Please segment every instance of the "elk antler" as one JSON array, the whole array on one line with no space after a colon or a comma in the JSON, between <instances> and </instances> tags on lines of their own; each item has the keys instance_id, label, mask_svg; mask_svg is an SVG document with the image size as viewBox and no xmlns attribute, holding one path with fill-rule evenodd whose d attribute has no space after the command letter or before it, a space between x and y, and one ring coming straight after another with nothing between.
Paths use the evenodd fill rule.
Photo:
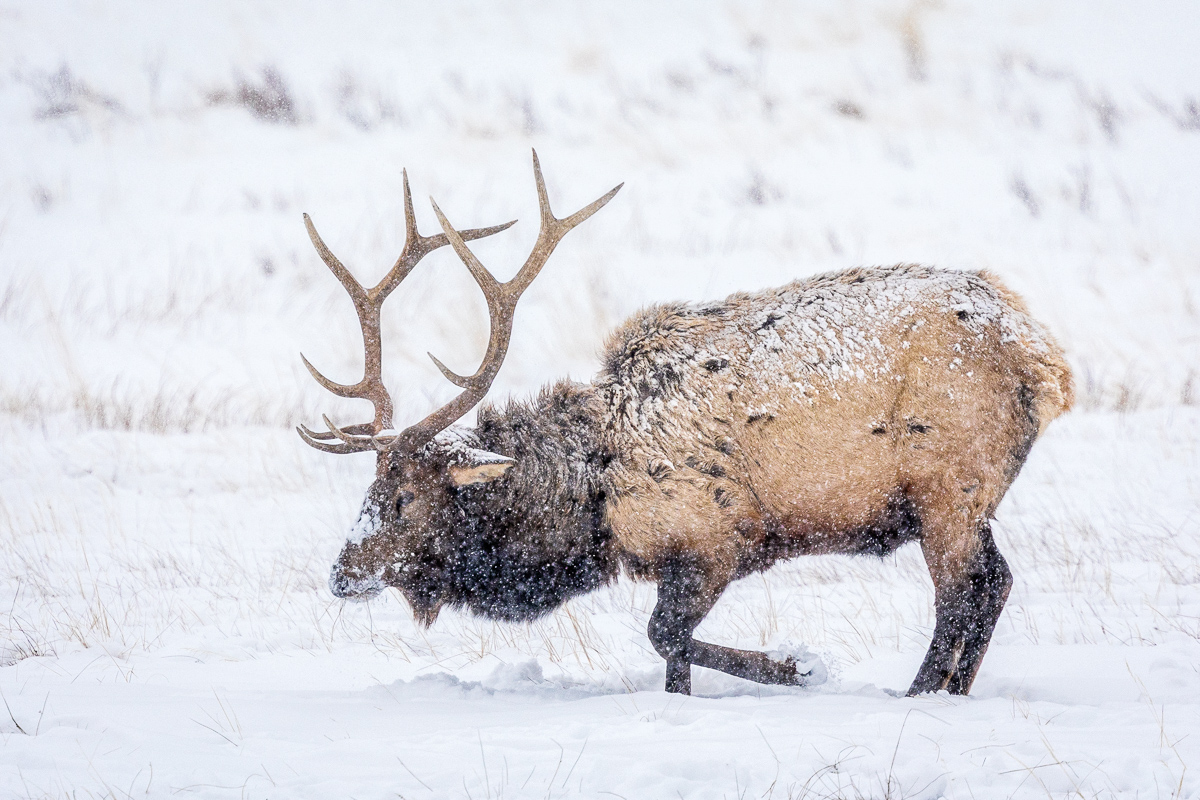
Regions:
<instances>
[{"instance_id":1,"label":"elk antler","mask_svg":"<svg viewBox=\"0 0 1200 800\"><path fill-rule=\"evenodd\" d=\"M303 363L318 383L339 397L367 399L373 404L375 413L373 421L339 428L324 416L328 432L316 432L302 425L296 429L306 443L325 452L349 453L375 449L374 436L391 427L393 407L391 397L382 381L381 358L380 308L385 299L398 286L425 255L449 243L446 233L426 237L418 234L407 175L404 170L403 183L406 229L406 241L401 254L392 269L374 288L366 290L323 242L308 215L303 215L307 230L317 252L351 297L360 323L365 347L364 376L358 383L350 385L336 383L325 377L301 354ZM515 224L515 220L501 225L464 231L458 240L473 240L500 232Z\"/></svg>"},{"instance_id":2,"label":"elk antler","mask_svg":"<svg viewBox=\"0 0 1200 800\"><path fill-rule=\"evenodd\" d=\"M417 232L406 171L403 179L406 222L406 246L391 271L372 290L365 290L324 244L307 214L303 215L310 237L320 256L351 296L362 328L365 349L364 378L354 385L338 384L324 377L302 356L305 366L320 384L338 396L369 399L375 408L374 421L339 428L323 415L328 432L315 432L302 425L296 428L304 441L317 449L334 453L350 453L371 450L413 453L470 410L486 395L505 357L511 337L513 317L518 299L539 273L563 236L608 203L623 184L569 217L558 220L551 211L538 157L534 150L533 161L542 224L533 250L515 278L500 284L466 246L465 242L497 233L513 225L515 221L489 228L455 231L434 202L433 206L444 233L425 238ZM472 376L459 376L430 354L431 359L447 379L464 390L459 396L418 423L395 435L380 435L391 426L392 402L381 378L381 343L379 314L382 303L426 254L448 243L452 245L484 293L489 308L490 338L483 362Z\"/></svg>"},{"instance_id":3,"label":"elk antler","mask_svg":"<svg viewBox=\"0 0 1200 800\"><path fill-rule=\"evenodd\" d=\"M521 295L538 275L560 241L567 233L606 205L622 187L623 182L592 203L566 218L558 219L552 214L537 154L533 150L533 165L540 210L540 230L532 252L514 278L504 283L499 283L466 246L467 237L454 229L431 198L436 216L451 245L469 270L484 294L489 309L490 333L487 350L482 363L473 375L466 377L457 375L430 353L429 356L445 377L464 391L446 405L384 444L385 449L413 452L456 421L483 399L497 374L506 355L511 336L514 312Z\"/></svg>"}]
</instances>

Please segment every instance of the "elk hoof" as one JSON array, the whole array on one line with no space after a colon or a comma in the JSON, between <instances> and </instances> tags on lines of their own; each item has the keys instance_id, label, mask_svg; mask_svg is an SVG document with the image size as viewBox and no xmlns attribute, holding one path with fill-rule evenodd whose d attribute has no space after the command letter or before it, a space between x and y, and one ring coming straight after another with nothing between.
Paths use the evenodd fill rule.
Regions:
<instances>
[{"instance_id":1,"label":"elk hoof","mask_svg":"<svg viewBox=\"0 0 1200 800\"><path fill-rule=\"evenodd\" d=\"M799 671L796 660L791 656L787 656L784 660L780 661L768 657L766 673L760 682L768 684L785 685L803 685L803 676Z\"/></svg>"},{"instance_id":2,"label":"elk hoof","mask_svg":"<svg viewBox=\"0 0 1200 800\"><path fill-rule=\"evenodd\" d=\"M768 675L778 676L775 680L769 679L762 682L766 683L775 683L784 685L813 686L825 683L828 678L828 671L821 657L802 646L788 646L785 652L774 652L767 654L768 668Z\"/></svg>"}]
</instances>

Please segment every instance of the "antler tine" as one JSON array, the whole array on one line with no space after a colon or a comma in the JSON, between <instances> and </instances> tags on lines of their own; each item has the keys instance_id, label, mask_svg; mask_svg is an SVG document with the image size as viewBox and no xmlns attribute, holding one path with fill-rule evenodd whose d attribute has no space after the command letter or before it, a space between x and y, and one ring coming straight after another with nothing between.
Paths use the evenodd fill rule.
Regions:
<instances>
[{"instance_id":1,"label":"antler tine","mask_svg":"<svg viewBox=\"0 0 1200 800\"><path fill-rule=\"evenodd\" d=\"M374 437L377 433L370 424L361 424L348 426L348 430L341 429L333 423L327 415L322 415L322 420L328 428L328 434L322 434L322 438L334 438L348 445L355 446L361 445L364 450L374 448ZM363 431L357 434L353 431Z\"/></svg>"},{"instance_id":2,"label":"antler tine","mask_svg":"<svg viewBox=\"0 0 1200 800\"><path fill-rule=\"evenodd\" d=\"M490 272L466 246L463 238L448 221L436 203L431 196L430 201L436 216L444 231L444 235L476 281L488 302L490 307L503 293L503 287Z\"/></svg>"},{"instance_id":3,"label":"antler tine","mask_svg":"<svg viewBox=\"0 0 1200 800\"><path fill-rule=\"evenodd\" d=\"M309 362L302 352L301 357L303 363L315 380L324 388L338 396L343 397L356 397L355 391L357 390L359 384L351 385L346 385L337 383L327 378L323 375Z\"/></svg>"},{"instance_id":4,"label":"antler tine","mask_svg":"<svg viewBox=\"0 0 1200 800\"><path fill-rule=\"evenodd\" d=\"M303 217L306 228L312 242L320 257L341 283L351 297L356 306L367 301L367 292L333 253L329 249L323 241L316 229L309 215L304 212Z\"/></svg>"},{"instance_id":5,"label":"antler tine","mask_svg":"<svg viewBox=\"0 0 1200 800\"><path fill-rule=\"evenodd\" d=\"M451 370L442 362L431 353L427 352L428 357L433 361L435 365L450 382L461 388L468 388L470 378L459 375Z\"/></svg>"},{"instance_id":6,"label":"antler tine","mask_svg":"<svg viewBox=\"0 0 1200 800\"><path fill-rule=\"evenodd\" d=\"M518 297L532 282L548 260L560 240L572 229L590 217L607 204L623 186L622 182L600 198L571 215L562 219L555 218L551 209L538 155L534 149L532 156L540 209L541 225L538 238L530 255L515 277L504 286Z\"/></svg>"},{"instance_id":7,"label":"antler tine","mask_svg":"<svg viewBox=\"0 0 1200 800\"><path fill-rule=\"evenodd\" d=\"M410 188L405 170L403 174L403 188L405 212L406 239L404 248L392 269L369 294L373 299L380 303L402 282L407 275L425 255L447 244L448 240L444 233L426 237L418 233ZM503 231L515 224L516 219L503 224L477 229L472 229L462 232L463 240L475 240Z\"/></svg>"},{"instance_id":8,"label":"antler tine","mask_svg":"<svg viewBox=\"0 0 1200 800\"><path fill-rule=\"evenodd\" d=\"M488 304L490 321L489 343L483 361L473 375L465 378L450 370L434 356L429 356L445 377L464 391L451 401L421 421L406 429L385 445L382 449L413 452L465 414L486 395L504 360L510 341L515 308L520 296L536 277L561 239L572 229L607 204L623 185L619 185L600 198L569 217L559 220L552 213L538 158L534 150L533 159L536 186L539 198L541 226L533 251L515 277L506 283L499 283L465 244L466 237L454 229L435 202L430 199L445 236L478 284Z\"/></svg>"},{"instance_id":9,"label":"antler tine","mask_svg":"<svg viewBox=\"0 0 1200 800\"><path fill-rule=\"evenodd\" d=\"M372 449L370 445L363 447L348 445L343 443L333 444L324 439L328 434L316 433L301 425L296 428L297 432L305 443L321 451L336 454L347 454Z\"/></svg>"},{"instance_id":10,"label":"antler tine","mask_svg":"<svg viewBox=\"0 0 1200 800\"><path fill-rule=\"evenodd\" d=\"M348 426L339 429L345 434L358 435L374 435L373 426L369 423L362 423ZM331 432L325 431L314 431L301 424L300 426L309 437L326 441L338 439L338 436Z\"/></svg>"},{"instance_id":11,"label":"antler tine","mask_svg":"<svg viewBox=\"0 0 1200 800\"><path fill-rule=\"evenodd\" d=\"M407 250L410 242L414 242L421 238L417 228L414 209L411 192L406 169L402 169L403 197L406 229L405 250ZM402 250L401 260L404 255Z\"/></svg>"}]
</instances>

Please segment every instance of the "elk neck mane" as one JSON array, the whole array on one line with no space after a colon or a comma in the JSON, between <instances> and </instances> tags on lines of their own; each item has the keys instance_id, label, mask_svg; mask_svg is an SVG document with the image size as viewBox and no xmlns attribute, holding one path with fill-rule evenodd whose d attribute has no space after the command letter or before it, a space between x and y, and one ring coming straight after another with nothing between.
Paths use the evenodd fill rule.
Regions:
<instances>
[{"instance_id":1,"label":"elk neck mane","mask_svg":"<svg viewBox=\"0 0 1200 800\"><path fill-rule=\"evenodd\" d=\"M451 557L457 564L445 601L452 606L463 606L489 618L513 621L531 620L549 612L573 596L591 591L617 578L621 565L615 540L605 520L604 471L613 458L604 448L600 430L601 410L593 387L562 381L545 389L533 401L511 400L502 409L488 404L480 409L477 428L460 433L473 439L470 445L515 459L515 465L501 480L461 487L454 501L457 552Z\"/></svg>"}]
</instances>

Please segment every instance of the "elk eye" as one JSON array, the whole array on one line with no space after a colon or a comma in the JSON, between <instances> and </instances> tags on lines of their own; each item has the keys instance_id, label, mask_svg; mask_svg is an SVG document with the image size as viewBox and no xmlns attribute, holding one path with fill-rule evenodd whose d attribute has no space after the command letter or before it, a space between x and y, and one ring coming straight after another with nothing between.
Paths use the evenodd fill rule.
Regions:
<instances>
[{"instance_id":1,"label":"elk eye","mask_svg":"<svg viewBox=\"0 0 1200 800\"><path fill-rule=\"evenodd\" d=\"M415 499L415 495L410 491L405 490L400 492L397 496L396 503L396 507L398 511Z\"/></svg>"}]
</instances>

